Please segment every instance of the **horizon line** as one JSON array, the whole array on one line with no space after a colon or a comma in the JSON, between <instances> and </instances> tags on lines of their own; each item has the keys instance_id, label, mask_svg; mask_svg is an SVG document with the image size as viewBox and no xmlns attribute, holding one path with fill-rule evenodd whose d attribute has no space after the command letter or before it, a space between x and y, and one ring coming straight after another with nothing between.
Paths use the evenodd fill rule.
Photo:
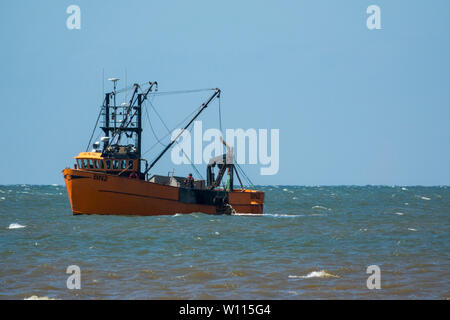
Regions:
<instances>
[{"instance_id":1,"label":"horizon line","mask_svg":"<svg viewBox=\"0 0 450 320\"><path fill-rule=\"evenodd\" d=\"M254 184L253 187L392 187L390 188L399 187L450 187L450 185L443 184L437 185L424 185L416 184L412 185L398 184L391 185L385 184L316 184L306 185L298 184ZM52 186L65 187L65 184L41 184L19 183L13 184L0 184L0 186Z\"/></svg>"}]
</instances>

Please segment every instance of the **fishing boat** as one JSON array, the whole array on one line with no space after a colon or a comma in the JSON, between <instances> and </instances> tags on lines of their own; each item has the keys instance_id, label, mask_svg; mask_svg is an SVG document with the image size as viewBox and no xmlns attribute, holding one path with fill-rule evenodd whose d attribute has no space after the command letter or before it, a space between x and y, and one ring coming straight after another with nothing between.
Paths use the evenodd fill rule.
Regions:
<instances>
[{"instance_id":1,"label":"fishing boat","mask_svg":"<svg viewBox=\"0 0 450 320\"><path fill-rule=\"evenodd\" d=\"M211 89L212 94L199 108L195 114L186 124L177 136L173 139L157 154L151 163L142 157L142 105L153 94L157 93L158 82L149 82L145 84L135 84L131 87L120 90L116 89L117 78L110 78L114 85L114 91L106 93L97 119L96 128L99 127L103 136L99 142L94 142L92 150L79 153L75 158L76 162L72 168L64 168L63 174L73 215L86 214L115 215L139 215L143 216L185 214L197 212L209 214L263 214L264 192L244 187L236 166L233 150L222 138L221 140L227 149L225 153L210 160L207 166L206 180L170 175L149 175L150 171L177 140L192 124L214 99L220 99L221 92L218 88ZM133 90L129 102L116 105L116 96L126 90ZM239 189L234 187L235 175L240 183ZM220 186L226 174L228 184ZM124 144L123 140L130 142L130 137L133 144ZM94 129L87 147L91 145Z\"/></svg>"}]
</instances>

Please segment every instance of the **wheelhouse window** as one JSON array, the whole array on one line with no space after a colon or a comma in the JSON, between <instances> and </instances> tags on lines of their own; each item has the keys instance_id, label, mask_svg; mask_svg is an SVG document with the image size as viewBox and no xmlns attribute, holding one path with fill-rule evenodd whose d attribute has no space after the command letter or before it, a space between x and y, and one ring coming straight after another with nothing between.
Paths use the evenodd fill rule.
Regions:
<instances>
[{"instance_id":1,"label":"wheelhouse window","mask_svg":"<svg viewBox=\"0 0 450 320\"><path fill-rule=\"evenodd\" d=\"M78 168L81 169L83 167L82 164L82 160L81 159L77 159Z\"/></svg>"},{"instance_id":2,"label":"wheelhouse window","mask_svg":"<svg viewBox=\"0 0 450 320\"><path fill-rule=\"evenodd\" d=\"M88 167L88 163L87 159L83 159L83 169L87 169Z\"/></svg>"},{"instance_id":3,"label":"wheelhouse window","mask_svg":"<svg viewBox=\"0 0 450 320\"><path fill-rule=\"evenodd\" d=\"M133 160L129 160L128 163L128 168L129 170L133 170L134 165L134 161Z\"/></svg>"},{"instance_id":4,"label":"wheelhouse window","mask_svg":"<svg viewBox=\"0 0 450 320\"><path fill-rule=\"evenodd\" d=\"M100 166L101 169L105 169L104 161L103 160L99 160Z\"/></svg>"},{"instance_id":5,"label":"wheelhouse window","mask_svg":"<svg viewBox=\"0 0 450 320\"><path fill-rule=\"evenodd\" d=\"M99 169L99 165L98 160L94 160L95 169Z\"/></svg>"},{"instance_id":6,"label":"wheelhouse window","mask_svg":"<svg viewBox=\"0 0 450 320\"><path fill-rule=\"evenodd\" d=\"M91 159L89 159L89 168L92 169L94 168L93 160Z\"/></svg>"},{"instance_id":7,"label":"wheelhouse window","mask_svg":"<svg viewBox=\"0 0 450 320\"><path fill-rule=\"evenodd\" d=\"M113 160L113 169L115 170L119 169L119 160Z\"/></svg>"},{"instance_id":8,"label":"wheelhouse window","mask_svg":"<svg viewBox=\"0 0 450 320\"><path fill-rule=\"evenodd\" d=\"M121 169L123 170L127 169L127 164L126 166L127 161L125 160L121 160Z\"/></svg>"},{"instance_id":9,"label":"wheelhouse window","mask_svg":"<svg viewBox=\"0 0 450 320\"><path fill-rule=\"evenodd\" d=\"M107 159L109 160L106 160L106 169L109 170L111 169L111 160Z\"/></svg>"}]
</instances>

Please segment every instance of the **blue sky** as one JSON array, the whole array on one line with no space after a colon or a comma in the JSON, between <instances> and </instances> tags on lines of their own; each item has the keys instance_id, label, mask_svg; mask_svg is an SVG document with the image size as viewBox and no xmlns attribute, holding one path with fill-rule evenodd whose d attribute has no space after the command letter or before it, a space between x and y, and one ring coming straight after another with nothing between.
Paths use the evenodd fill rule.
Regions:
<instances>
[{"instance_id":1,"label":"blue sky","mask_svg":"<svg viewBox=\"0 0 450 320\"><path fill-rule=\"evenodd\" d=\"M63 184L61 169L73 165L73 156L85 149L102 100L102 69L106 78L116 76L124 79L125 69L129 83L157 80L161 90L170 90L220 87L223 91L222 105L224 128L280 128L280 170L276 176L261 176L257 165L243 166L255 184L334 185L350 184L423 185L450 185L450 89L450 21L448 17L450 2L445 0L425 1L337 0L321 1L86 1L17 1L0 2L0 62L1 66L0 91L2 99L1 133L0 184ZM167 117L180 120L207 97L155 101ZM66 29L67 8L71 3L81 7L81 30ZM382 30L368 30L366 8L372 4L380 5ZM203 121L217 127L217 105L213 105L203 116ZM174 167L167 159L154 168L164 175ZM176 174L185 175L191 168L183 166L175 168Z\"/></svg>"}]
</instances>

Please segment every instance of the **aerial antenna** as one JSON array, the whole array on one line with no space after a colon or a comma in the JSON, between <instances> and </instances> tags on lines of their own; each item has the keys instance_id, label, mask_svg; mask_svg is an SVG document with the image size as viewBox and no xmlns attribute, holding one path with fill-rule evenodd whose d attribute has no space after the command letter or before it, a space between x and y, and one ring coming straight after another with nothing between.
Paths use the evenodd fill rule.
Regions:
<instances>
[{"instance_id":1,"label":"aerial antenna","mask_svg":"<svg viewBox=\"0 0 450 320\"><path fill-rule=\"evenodd\" d=\"M113 82L114 86L113 92L114 100L113 99L114 105L114 124L114 128L116 128L116 114L117 110L116 101L116 90L117 82L121 79L117 78L109 78L108 80Z\"/></svg>"},{"instance_id":2,"label":"aerial antenna","mask_svg":"<svg viewBox=\"0 0 450 320\"><path fill-rule=\"evenodd\" d=\"M103 98L105 94L103 93L105 93L104 86L104 68L102 68L102 96Z\"/></svg>"},{"instance_id":3,"label":"aerial antenna","mask_svg":"<svg viewBox=\"0 0 450 320\"><path fill-rule=\"evenodd\" d=\"M127 68L125 68L125 87L127 87ZM125 91L125 101L127 101L127 91Z\"/></svg>"},{"instance_id":4,"label":"aerial antenna","mask_svg":"<svg viewBox=\"0 0 450 320\"><path fill-rule=\"evenodd\" d=\"M114 94L115 97L116 91L117 82L121 79L119 78L109 78L108 80L113 82L114 88L113 92Z\"/></svg>"}]
</instances>

